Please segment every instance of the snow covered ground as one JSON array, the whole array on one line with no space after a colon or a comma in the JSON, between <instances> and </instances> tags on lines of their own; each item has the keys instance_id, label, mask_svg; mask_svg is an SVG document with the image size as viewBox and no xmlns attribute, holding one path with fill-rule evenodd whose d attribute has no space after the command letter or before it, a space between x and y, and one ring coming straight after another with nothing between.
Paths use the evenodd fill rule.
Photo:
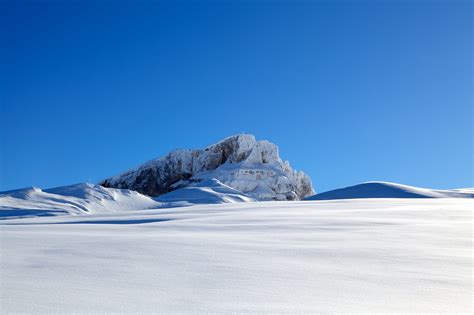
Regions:
<instances>
[{"instance_id":1,"label":"snow covered ground","mask_svg":"<svg viewBox=\"0 0 474 315\"><path fill-rule=\"evenodd\" d=\"M0 220L1 260L0 313L234 313L401 312L453 312L472 313L472 219L473 199L446 199L368 199L325 201L276 202L252 202L206 205L167 209L124 211L118 212Z\"/></svg>"}]
</instances>

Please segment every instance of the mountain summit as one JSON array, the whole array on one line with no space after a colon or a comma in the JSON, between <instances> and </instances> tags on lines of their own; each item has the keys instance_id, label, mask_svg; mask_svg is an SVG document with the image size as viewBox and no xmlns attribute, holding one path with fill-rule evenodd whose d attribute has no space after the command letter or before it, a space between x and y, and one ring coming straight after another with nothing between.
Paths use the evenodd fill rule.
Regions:
<instances>
[{"instance_id":1,"label":"mountain summit","mask_svg":"<svg viewBox=\"0 0 474 315\"><path fill-rule=\"evenodd\" d=\"M178 149L161 158L155 159L117 176L106 179L100 182L103 187L124 188L134 190L150 196L157 196L194 183L215 178L224 184L240 191L257 200L294 200L306 198L314 194L310 178L302 172L293 171L288 162L281 159L276 145L265 140L257 141L253 135L239 134L225 139L204 149L193 150L185 149Z\"/></svg>"}]
</instances>

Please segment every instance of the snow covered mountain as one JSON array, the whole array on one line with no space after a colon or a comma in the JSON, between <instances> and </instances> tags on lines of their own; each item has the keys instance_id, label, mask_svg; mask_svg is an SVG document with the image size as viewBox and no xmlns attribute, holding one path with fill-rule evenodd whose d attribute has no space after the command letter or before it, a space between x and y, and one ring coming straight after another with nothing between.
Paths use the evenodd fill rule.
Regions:
<instances>
[{"instance_id":1,"label":"snow covered mountain","mask_svg":"<svg viewBox=\"0 0 474 315\"><path fill-rule=\"evenodd\" d=\"M343 199L368 198L474 198L474 189L467 188L465 189L441 190L422 188L387 182L378 182L374 181L329 191L317 194L313 196L306 198L306 200L320 200Z\"/></svg>"},{"instance_id":2,"label":"snow covered mountain","mask_svg":"<svg viewBox=\"0 0 474 315\"><path fill-rule=\"evenodd\" d=\"M242 134L229 137L202 150L193 150L181 149L173 151L164 157L152 160L136 168L114 177L106 179L100 182L101 186L135 190L150 196L158 196L203 180L215 178L224 184L236 189L257 200L289 200L302 199L314 194L310 178L302 172L293 171L288 161L284 161L280 158L277 146L267 141L257 141L253 135Z\"/></svg>"}]
</instances>

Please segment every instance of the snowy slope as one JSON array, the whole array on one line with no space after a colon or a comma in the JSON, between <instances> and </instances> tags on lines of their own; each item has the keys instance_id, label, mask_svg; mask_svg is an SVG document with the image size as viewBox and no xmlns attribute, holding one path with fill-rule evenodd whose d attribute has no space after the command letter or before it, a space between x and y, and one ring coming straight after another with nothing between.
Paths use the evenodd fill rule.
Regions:
<instances>
[{"instance_id":1,"label":"snowy slope","mask_svg":"<svg viewBox=\"0 0 474 315\"><path fill-rule=\"evenodd\" d=\"M211 314L365 313L473 313L472 294L472 220L473 204L471 199L374 199L286 202L256 202L202 205L181 208L56 217L31 218L0 221L2 283L0 305L1 313L56 314L112 314L139 314L150 313L173 314Z\"/></svg>"},{"instance_id":2,"label":"snowy slope","mask_svg":"<svg viewBox=\"0 0 474 315\"><path fill-rule=\"evenodd\" d=\"M98 185L88 184L79 184L43 190L35 187L28 188L5 192L0 192L0 219L19 217L50 216L57 215L71 215L103 213L133 210L187 206L205 203L211 204L235 202L246 202L253 201L253 199L234 189L221 183L214 179L200 182L185 188L176 190L155 199L131 190L107 188Z\"/></svg>"},{"instance_id":3,"label":"snowy slope","mask_svg":"<svg viewBox=\"0 0 474 315\"><path fill-rule=\"evenodd\" d=\"M246 202L254 201L253 199L245 195L239 191L221 183L221 182L215 179L210 179L190 185L190 186L176 190L166 194L164 194L156 198L156 200L162 202L166 206L168 206L202 204L216 204L223 203Z\"/></svg>"},{"instance_id":4,"label":"snowy slope","mask_svg":"<svg viewBox=\"0 0 474 315\"><path fill-rule=\"evenodd\" d=\"M83 183L74 185L43 190L39 188L34 187L4 192L0 192L0 218L11 217L38 216L67 215L67 214L74 215L89 213L89 214L96 213L155 208L160 206L161 204L149 197L134 191L119 189L105 188L101 186L97 185Z\"/></svg>"},{"instance_id":5,"label":"snowy slope","mask_svg":"<svg viewBox=\"0 0 474 315\"><path fill-rule=\"evenodd\" d=\"M320 200L343 199L366 198L473 198L474 194L474 190L469 188L465 189L445 190L439 190L415 187L411 186L387 182L369 182L330 191L317 194L306 199L307 200Z\"/></svg>"}]
</instances>

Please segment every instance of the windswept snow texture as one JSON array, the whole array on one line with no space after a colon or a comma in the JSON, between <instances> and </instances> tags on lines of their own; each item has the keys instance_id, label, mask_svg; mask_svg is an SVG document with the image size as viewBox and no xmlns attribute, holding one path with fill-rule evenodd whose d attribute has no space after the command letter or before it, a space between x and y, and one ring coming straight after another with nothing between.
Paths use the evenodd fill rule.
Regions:
<instances>
[{"instance_id":1,"label":"windswept snow texture","mask_svg":"<svg viewBox=\"0 0 474 315\"><path fill-rule=\"evenodd\" d=\"M195 182L215 178L227 185L244 193L257 200L289 200L302 199L314 194L310 178L301 171L297 172L290 167L289 162L281 159L276 145L267 141L257 141L253 135L234 135L202 150L188 150L182 149L176 150L161 158L152 160L136 168L114 177L103 180L100 184L107 187L131 189L150 196L157 196L189 185Z\"/></svg>"},{"instance_id":2,"label":"windswept snow texture","mask_svg":"<svg viewBox=\"0 0 474 315\"><path fill-rule=\"evenodd\" d=\"M251 313L255 314L320 313L472 313L472 199L367 199L328 201L256 202L202 205L181 208L56 217L29 218L0 221L1 257L1 274L0 313L57 314L118 314L224 314Z\"/></svg>"},{"instance_id":3,"label":"windswept snow texture","mask_svg":"<svg viewBox=\"0 0 474 315\"><path fill-rule=\"evenodd\" d=\"M239 191L223 184L214 178L210 180L206 180L171 192L160 196L156 199L165 205L173 206L180 205L207 204L232 203L237 202L247 202L254 201L253 199L245 195Z\"/></svg>"},{"instance_id":4,"label":"windswept snow texture","mask_svg":"<svg viewBox=\"0 0 474 315\"><path fill-rule=\"evenodd\" d=\"M197 183L183 189L179 189L155 199L131 190L107 188L100 186L86 183L43 190L34 187L4 192L0 192L0 219L26 217L104 213L128 210L141 210L153 208L167 208L193 205L198 204L210 204L254 201L253 199L234 189L221 183L217 180L212 179Z\"/></svg>"},{"instance_id":5,"label":"windswept snow texture","mask_svg":"<svg viewBox=\"0 0 474 315\"><path fill-rule=\"evenodd\" d=\"M470 188L449 190L438 190L422 188L386 182L368 182L352 186L329 191L317 194L305 199L308 200L321 200L344 199L367 198L474 198L474 189Z\"/></svg>"},{"instance_id":6,"label":"windswept snow texture","mask_svg":"<svg viewBox=\"0 0 474 315\"><path fill-rule=\"evenodd\" d=\"M134 191L119 189L105 188L101 186L97 185L83 183L74 185L42 190L39 188L34 187L4 192L0 192L0 219L12 217L44 216L89 214L107 212L114 212L128 210L136 210L161 207L161 204L149 197Z\"/></svg>"}]
</instances>

